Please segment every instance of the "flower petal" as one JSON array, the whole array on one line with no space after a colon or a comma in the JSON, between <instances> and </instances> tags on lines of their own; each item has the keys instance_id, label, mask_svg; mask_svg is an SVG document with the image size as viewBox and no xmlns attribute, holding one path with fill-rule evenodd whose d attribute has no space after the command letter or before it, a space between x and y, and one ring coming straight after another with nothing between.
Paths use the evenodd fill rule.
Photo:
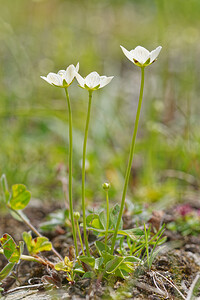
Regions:
<instances>
[{"instance_id":1,"label":"flower petal","mask_svg":"<svg viewBox=\"0 0 200 300\"><path fill-rule=\"evenodd\" d=\"M137 46L135 49L130 51L133 58L133 59L137 61L142 65L150 58L150 52L148 50L141 46Z\"/></svg>"},{"instance_id":2,"label":"flower petal","mask_svg":"<svg viewBox=\"0 0 200 300\"><path fill-rule=\"evenodd\" d=\"M151 64L154 60L155 61L159 54L162 48L161 46L160 46L155 49L156 50L151 51L150 56L150 62Z\"/></svg>"},{"instance_id":3,"label":"flower petal","mask_svg":"<svg viewBox=\"0 0 200 300\"><path fill-rule=\"evenodd\" d=\"M40 77L50 84L52 85L52 83L46 78L48 77L42 76L40 76Z\"/></svg>"},{"instance_id":4,"label":"flower petal","mask_svg":"<svg viewBox=\"0 0 200 300\"><path fill-rule=\"evenodd\" d=\"M110 82L113 78L114 76L109 77L105 76L101 76L100 79L100 88L104 87L105 86L109 83L110 83Z\"/></svg>"},{"instance_id":5,"label":"flower petal","mask_svg":"<svg viewBox=\"0 0 200 300\"><path fill-rule=\"evenodd\" d=\"M87 86L88 87L92 89L96 87L100 84L100 77L98 73L96 72L91 72L85 79L85 83Z\"/></svg>"},{"instance_id":6,"label":"flower petal","mask_svg":"<svg viewBox=\"0 0 200 300\"><path fill-rule=\"evenodd\" d=\"M49 73L47 76L47 80L50 82L52 82L50 83L57 86L61 86L63 85L63 81L62 77L58 74L53 73Z\"/></svg>"},{"instance_id":7,"label":"flower petal","mask_svg":"<svg viewBox=\"0 0 200 300\"><path fill-rule=\"evenodd\" d=\"M69 84L70 84L76 75L76 69L74 65L72 63L66 70L64 77L64 78L68 85Z\"/></svg>"},{"instance_id":8,"label":"flower petal","mask_svg":"<svg viewBox=\"0 0 200 300\"><path fill-rule=\"evenodd\" d=\"M57 74L61 76L61 77L64 76L64 75L66 71L64 70L59 70Z\"/></svg>"},{"instance_id":9,"label":"flower petal","mask_svg":"<svg viewBox=\"0 0 200 300\"><path fill-rule=\"evenodd\" d=\"M79 84L82 88L84 88L85 82L84 78L78 73L76 73L76 78Z\"/></svg>"},{"instance_id":10,"label":"flower petal","mask_svg":"<svg viewBox=\"0 0 200 300\"><path fill-rule=\"evenodd\" d=\"M133 62L133 55L130 53L134 50L130 51L127 50L127 49L120 45L121 48L124 54L129 60Z\"/></svg>"},{"instance_id":11,"label":"flower petal","mask_svg":"<svg viewBox=\"0 0 200 300\"><path fill-rule=\"evenodd\" d=\"M79 70L79 62L78 62L75 68L77 73Z\"/></svg>"}]
</instances>

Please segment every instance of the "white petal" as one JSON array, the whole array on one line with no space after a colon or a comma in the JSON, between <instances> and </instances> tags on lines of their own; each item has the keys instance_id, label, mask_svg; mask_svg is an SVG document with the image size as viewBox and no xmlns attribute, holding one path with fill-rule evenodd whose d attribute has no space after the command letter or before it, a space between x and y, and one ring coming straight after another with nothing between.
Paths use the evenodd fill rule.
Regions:
<instances>
[{"instance_id":1,"label":"white petal","mask_svg":"<svg viewBox=\"0 0 200 300\"><path fill-rule=\"evenodd\" d=\"M84 88L85 82L84 78L78 73L76 73L76 78L80 86Z\"/></svg>"},{"instance_id":2,"label":"white petal","mask_svg":"<svg viewBox=\"0 0 200 300\"><path fill-rule=\"evenodd\" d=\"M133 55L130 53L132 52L127 50L127 49L120 45L121 48L123 52L128 59L133 62Z\"/></svg>"},{"instance_id":3,"label":"white petal","mask_svg":"<svg viewBox=\"0 0 200 300\"><path fill-rule=\"evenodd\" d=\"M46 78L48 77L42 76L40 76L40 77L50 84L52 85L52 83Z\"/></svg>"},{"instance_id":4,"label":"white petal","mask_svg":"<svg viewBox=\"0 0 200 300\"><path fill-rule=\"evenodd\" d=\"M152 63L158 56L162 48L161 46L160 46L155 49L156 50L151 51L150 56L150 63Z\"/></svg>"},{"instance_id":5,"label":"white petal","mask_svg":"<svg viewBox=\"0 0 200 300\"><path fill-rule=\"evenodd\" d=\"M47 79L50 83L51 81L51 84L58 86L62 86L63 84L63 80L61 76L57 74L53 73L49 73L47 76Z\"/></svg>"},{"instance_id":6,"label":"white petal","mask_svg":"<svg viewBox=\"0 0 200 300\"><path fill-rule=\"evenodd\" d=\"M78 62L75 68L77 73L79 70L79 62Z\"/></svg>"},{"instance_id":7,"label":"white petal","mask_svg":"<svg viewBox=\"0 0 200 300\"><path fill-rule=\"evenodd\" d=\"M93 88L97 87L100 83L100 77L98 73L96 72L91 72L85 79L85 83L88 87L92 89Z\"/></svg>"},{"instance_id":8,"label":"white petal","mask_svg":"<svg viewBox=\"0 0 200 300\"><path fill-rule=\"evenodd\" d=\"M60 72L59 70L57 74L61 76L61 77L64 76L64 75L66 71L64 70L60 70Z\"/></svg>"},{"instance_id":9,"label":"white petal","mask_svg":"<svg viewBox=\"0 0 200 300\"><path fill-rule=\"evenodd\" d=\"M104 87L105 86L109 83L110 83L110 82L113 78L114 76L109 77L105 76L101 76L100 79L100 88Z\"/></svg>"},{"instance_id":10,"label":"white petal","mask_svg":"<svg viewBox=\"0 0 200 300\"><path fill-rule=\"evenodd\" d=\"M67 67L64 77L65 81L66 79L67 84L70 84L76 75L76 70L74 65L73 64L69 66L68 65L68 69Z\"/></svg>"},{"instance_id":11,"label":"white petal","mask_svg":"<svg viewBox=\"0 0 200 300\"><path fill-rule=\"evenodd\" d=\"M131 50L131 54L135 60L139 62L139 63L143 65L150 57L150 52L146 49L144 47L138 46L133 50Z\"/></svg>"}]
</instances>

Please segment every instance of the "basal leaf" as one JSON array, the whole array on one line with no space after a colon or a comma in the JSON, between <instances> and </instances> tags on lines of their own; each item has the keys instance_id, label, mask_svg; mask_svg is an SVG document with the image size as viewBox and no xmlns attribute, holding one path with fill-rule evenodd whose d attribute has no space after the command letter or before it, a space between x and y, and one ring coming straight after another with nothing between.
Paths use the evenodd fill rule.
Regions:
<instances>
[{"instance_id":1,"label":"basal leaf","mask_svg":"<svg viewBox=\"0 0 200 300\"><path fill-rule=\"evenodd\" d=\"M95 269L100 270L102 265L103 265L104 260L103 257L99 257L95 259Z\"/></svg>"},{"instance_id":2,"label":"basal leaf","mask_svg":"<svg viewBox=\"0 0 200 300\"><path fill-rule=\"evenodd\" d=\"M140 259L134 256L126 256L124 260L124 262L128 262L133 263L142 261Z\"/></svg>"},{"instance_id":3,"label":"basal leaf","mask_svg":"<svg viewBox=\"0 0 200 300\"><path fill-rule=\"evenodd\" d=\"M126 278L129 277L129 272L127 272L124 270L120 268L115 271L115 276L120 277L124 279L128 279Z\"/></svg>"},{"instance_id":4,"label":"basal leaf","mask_svg":"<svg viewBox=\"0 0 200 300\"><path fill-rule=\"evenodd\" d=\"M97 214L89 214L91 215L87 216L86 221L87 226L90 227L91 227L95 229L104 229L99 219L99 215Z\"/></svg>"},{"instance_id":5,"label":"basal leaf","mask_svg":"<svg viewBox=\"0 0 200 300\"><path fill-rule=\"evenodd\" d=\"M21 210L25 208L28 204L30 200L31 196L30 192L27 190L25 185L21 184L16 184L12 186L12 193L11 198L9 202L9 206L10 205L12 209L17 210Z\"/></svg>"},{"instance_id":6,"label":"basal leaf","mask_svg":"<svg viewBox=\"0 0 200 300\"><path fill-rule=\"evenodd\" d=\"M110 214L110 220L113 228L115 228L117 223L118 215L120 210L120 206L117 204L116 204ZM121 219L119 229L122 229L123 225L123 221Z\"/></svg>"},{"instance_id":7,"label":"basal leaf","mask_svg":"<svg viewBox=\"0 0 200 300\"><path fill-rule=\"evenodd\" d=\"M53 243L49 242L48 238L44 237L38 237L34 239L33 238L33 242L35 245L34 250L34 254L36 254L43 251L50 251L52 248L52 244Z\"/></svg>"},{"instance_id":8,"label":"basal leaf","mask_svg":"<svg viewBox=\"0 0 200 300\"><path fill-rule=\"evenodd\" d=\"M10 196L9 189L8 191L8 186L6 176L4 173L1 177L1 182L3 193L3 198L5 203L7 204L9 200Z\"/></svg>"},{"instance_id":9,"label":"basal leaf","mask_svg":"<svg viewBox=\"0 0 200 300\"><path fill-rule=\"evenodd\" d=\"M104 243L100 241L96 241L95 244L96 247L98 251L100 256L102 256L102 252L105 251L109 252L109 250L110 250L108 246L107 245L105 249L105 244Z\"/></svg>"},{"instance_id":10,"label":"basal leaf","mask_svg":"<svg viewBox=\"0 0 200 300\"><path fill-rule=\"evenodd\" d=\"M109 261L106 265L105 270L108 274L115 272L117 270L124 260L124 257L122 257L116 256L113 260Z\"/></svg>"},{"instance_id":11,"label":"basal leaf","mask_svg":"<svg viewBox=\"0 0 200 300\"><path fill-rule=\"evenodd\" d=\"M19 260L21 255L21 251L19 245L18 247L12 238L9 234L4 234L0 240L0 242L2 246L4 253L5 257L7 258L9 262L17 263Z\"/></svg>"},{"instance_id":12,"label":"basal leaf","mask_svg":"<svg viewBox=\"0 0 200 300\"><path fill-rule=\"evenodd\" d=\"M104 228L102 229L106 229L107 222L106 215L104 211L102 211L99 215L99 220L102 226L100 226Z\"/></svg>"},{"instance_id":13,"label":"basal leaf","mask_svg":"<svg viewBox=\"0 0 200 300\"><path fill-rule=\"evenodd\" d=\"M2 280L7 277L12 270L15 265L15 264L14 262L10 262L1 270L0 275L0 280Z\"/></svg>"},{"instance_id":14,"label":"basal leaf","mask_svg":"<svg viewBox=\"0 0 200 300\"><path fill-rule=\"evenodd\" d=\"M43 251L50 251L52 249L52 245L51 242L49 242L48 238L44 237L37 237L33 239L31 235L31 233L25 232L24 231L23 235L22 235L27 247L28 251L31 255L35 255L36 254Z\"/></svg>"},{"instance_id":15,"label":"basal leaf","mask_svg":"<svg viewBox=\"0 0 200 300\"><path fill-rule=\"evenodd\" d=\"M94 272L90 271L86 272L83 276L82 279L89 278L93 278L94 276Z\"/></svg>"},{"instance_id":16,"label":"basal leaf","mask_svg":"<svg viewBox=\"0 0 200 300\"><path fill-rule=\"evenodd\" d=\"M92 269L95 265L95 259L92 257L83 256L79 256L79 260L84 263L92 267Z\"/></svg>"}]
</instances>

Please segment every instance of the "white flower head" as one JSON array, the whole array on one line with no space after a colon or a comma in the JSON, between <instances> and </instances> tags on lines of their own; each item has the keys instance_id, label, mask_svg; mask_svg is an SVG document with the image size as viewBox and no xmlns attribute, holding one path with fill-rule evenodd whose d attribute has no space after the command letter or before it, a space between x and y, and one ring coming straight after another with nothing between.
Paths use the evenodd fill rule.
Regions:
<instances>
[{"instance_id":1,"label":"white flower head","mask_svg":"<svg viewBox=\"0 0 200 300\"><path fill-rule=\"evenodd\" d=\"M130 51L129 51L122 46L120 46L122 50L126 57L136 65L140 67L144 67L148 66L154 62L155 62L162 48L161 46L158 47L154 50L150 52L146 49L144 47L138 46L134 49Z\"/></svg>"},{"instance_id":2,"label":"white flower head","mask_svg":"<svg viewBox=\"0 0 200 300\"><path fill-rule=\"evenodd\" d=\"M78 73L76 74L76 78L80 86L81 87L88 90L88 91L92 91L96 90L105 86L112 80L114 76L109 77L105 76L101 76L96 72L92 72L84 78Z\"/></svg>"},{"instance_id":3,"label":"white flower head","mask_svg":"<svg viewBox=\"0 0 200 300\"><path fill-rule=\"evenodd\" d=\"M68 66L66 70L60 70L57 74L55 73L50 72L46 77L42 76L39 76L50 84L57 87L65 88L69 86L72 82L76 76L77 73L79 69L79 62L76 66L76 67L72 64L69 66Z\"/></svg>"}]
</instances>

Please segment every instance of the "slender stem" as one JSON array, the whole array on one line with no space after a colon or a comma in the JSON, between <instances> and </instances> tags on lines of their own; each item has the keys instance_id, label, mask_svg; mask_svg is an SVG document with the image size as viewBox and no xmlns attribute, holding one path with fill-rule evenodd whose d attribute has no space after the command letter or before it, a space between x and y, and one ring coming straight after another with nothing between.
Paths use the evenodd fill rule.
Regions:
<instances>
[{"instance_id":1,"label":"slender stem","mask_svg":"<svg viewBox=\"0 0 200 300\"><path fill-rule=\"evenodd\" d=\"M81 245L82 252L85 257L84 246L83 248L83 243L80 231L79 224L78 220L76 220L76 224L79 238Z\"/></svg>"},{"instance_id":2,"label":"slender stem","mask_svg":"<svg viewBox=\"0 0 200 300\"><path fill-rule=\"evenodd\" d=\"M146 229L145 223L144 222L144 226L145 240L146 251L147 259L147 264L150 270L149 261L149 248L148 239L148 235Z\"/></svg>"},{"instance_id":3,"label":"slender stem","mask_svg":"<svg viewBox=\"0 0 200 300\"><path fill-rule=\"evenodd\" d=\"M134 152L135 146L135 142L137 134L138 127L140 114L143 96L144 82L144 67L142 67L141 70L141 82L139 99L136 117L134 129L131 146L130 150L129 159L127 167L124 185L121 203L120 211L118 217L117 223L112 241L111 250L111 254L113 253L117 236L118 231L124 208L125 200L128 184L129 179L131 170L132 163Z\"/></svg>"},{"instance_id":4,"label":"slender stem","mask_svg":"<svg viewBox=\"0 0 200 300\"><path fill-rule=\"evenodd\" d=\"M88 132L90 117L91 109L92 95L92 91L89 91L89 99L87 116L85 129L85 133L83 146L83 150L82 167L82 203L83 221L83 225L84 239L86 250L87 256L90 256L90 254L88 242L86 227L86 222L85 203L85 168L86 152L86 148L87 142Z\"/></svg>"},{"instance_id":5,"label":"slender stem","mask_svg":"<svg viewBox=\"0 0 200 300\"><path fill-rule=\"evenodd\" d=\"M32 256L25 255L21 255L20 259L27 261L38 262L39 263L43 263L44 265L44 261L40 258L36 258ZM0 249L0 254L4 254L4 253L3 249Z\"/></svg>"},{"instance_id":6,"label":"slender stem","mask_svg":"<svg viewBox=\"0 0 200 300\"><path fill-rule=\"evenodd\" d=\"M73 147L72 128L72 114L70 101L68 91L66 87L65 90L67 101L68 108L69 124L69 188L68 186L69 194L69 200L70 214L72 227L72 231L75 248L76 256L78 256L78 249L77 242L75 225L74 218L73 208L72 191L72 157Z\"/></svg>"},{"instance_id":7,"label":"slender stem","mask_svg":"<svg viewBox=\"0 0 200 300\"><path fill-rule=\"evenodd\" d=\"M106 204L107 218L106 228L105 237L105 251L107 247L107 240L109 225L109 201L108 194L108 190L106 190Z\"/></svg>"},{"instance_id":8,"label":"slender stem","mask_svg":"<svg viewBox=\"0 0 200 300\"><path fill-rule=\"evenodd\" d=\"M16 210L15 211L12 207L8 206L10 210L11 210L19 217L20 217L23 222L34 232L36 236L41 237L42 237L42 236L36 228L32 225L27 217L25 218L21 213ZM62 257L56 250L53 246L52 244L52 251L62 262L63 258Z\"/></svg>"}]
</instances>

